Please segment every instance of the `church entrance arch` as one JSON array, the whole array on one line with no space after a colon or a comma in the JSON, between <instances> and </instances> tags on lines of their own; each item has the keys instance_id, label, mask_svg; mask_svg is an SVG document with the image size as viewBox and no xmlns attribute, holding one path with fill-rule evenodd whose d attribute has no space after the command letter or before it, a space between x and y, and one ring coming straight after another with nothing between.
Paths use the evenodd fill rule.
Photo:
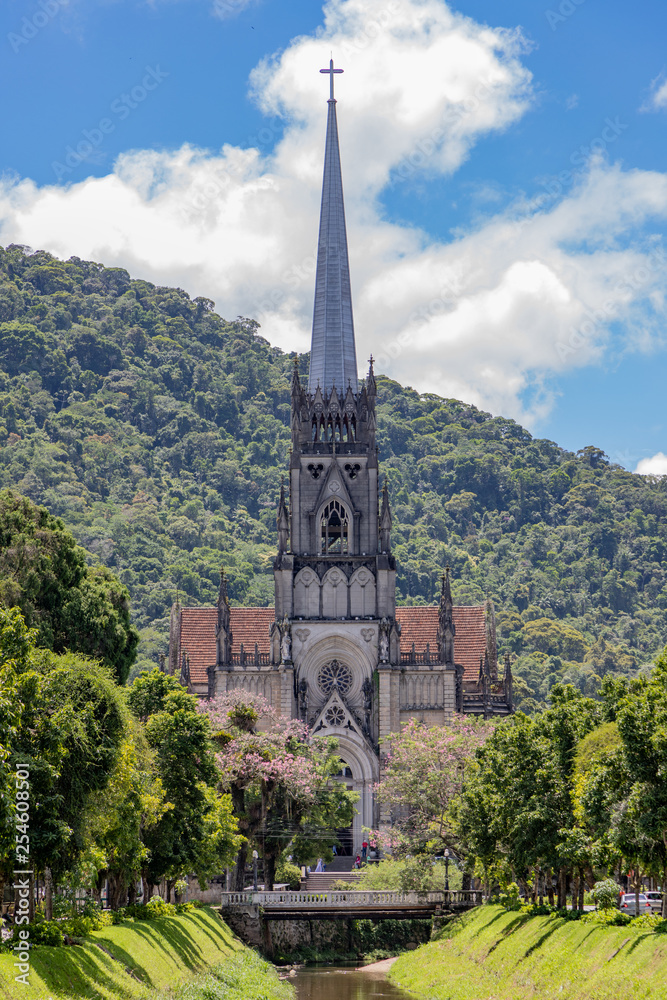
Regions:
<instances>
[{"instance_id":1,"label":"church entrance arch","mask_svg":"<svg viewBox=\"0 0 667 1000\"><path fill-rule=\"evenodd\" d=\"M349 826L337 829L336 832L339 844L337 851L338 856L347 858L354 857L353 853L354 843L354 823L352 822ZM341 769L335 777L337 781L344 785L349 792L354 790L352 770L346 762L341 759Z\"/></svg>"},{"instance_id":2,"label":"church entrance arch","mask_svg":"<svg viewBox=\"0 0 667 1000\"><path fill-rule=\"evenodd\" d=\"M375 813L375 798L374 787L379 779L379 761L372 748L353 733L343 735L335 726L318 730L318 735L332 736L338 738L339 754L343 766L336 779L344 783L347 789L354 792L358 795L352 824L350 828L336 831L343 848L343 834L345 838L345 854L354 857L361 852L361 847L364 840L363 828L374 829L377 825Z\"/></svg>"}]
</instances>

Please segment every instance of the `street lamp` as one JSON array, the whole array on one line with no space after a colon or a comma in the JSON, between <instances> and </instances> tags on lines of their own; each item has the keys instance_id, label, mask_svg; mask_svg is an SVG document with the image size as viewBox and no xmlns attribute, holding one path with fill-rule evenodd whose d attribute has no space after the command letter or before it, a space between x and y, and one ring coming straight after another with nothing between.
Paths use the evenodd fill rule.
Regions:
<instances>
[{"instance_id":1,"label":"street lamp","mask_svg":"<svg viewBox=\"0 0 667 1000\"><path fill-rule=\"evenodd\" d=\"M253 850L252 854L253 860L253 888L254 892L258 892L258 854L257 850Z\"/></svg>"},{"instance_id":2,"label":"street lamp","mask_svg":"<svg viewBox=\"0 0 667 1000\"><path fill-rule=\"evenodd\" d=\"M449 862L450 851L446 847L444 851L445 865L445 891L449 891L449 880L448 876Z\"/></svg>"}]
</instances>

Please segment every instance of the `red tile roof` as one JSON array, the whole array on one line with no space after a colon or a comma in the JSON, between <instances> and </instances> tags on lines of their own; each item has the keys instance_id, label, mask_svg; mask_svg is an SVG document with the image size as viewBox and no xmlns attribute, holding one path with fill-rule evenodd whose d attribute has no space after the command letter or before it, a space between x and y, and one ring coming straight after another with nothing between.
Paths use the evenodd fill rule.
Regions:
<instances>
[{"instance_id":1,"label":"red tile roof","mask_svg":"<svg viewBox=\"0 0 667 1000\"><path fill-rule=\"evenodd\" d=\"M456 629L454 647L455 662L464 666L464 680L477 681L479 676L479 661L484 655L486 646L485 610L484 605L453 607L454 624ZM396 618L402 625L400 645L402 653L409 653L414 642L416 652L424 652L428 642L432 654L437 654L438 607L400 607L396 609Z\"/></svg>"},{"instance_id":2,"label":"red tile roof","mask_svg":"<svg viewBox=\"0 0 667 1000\"><path fill-rule=\"evenodd\" d=\"M216 664L217 657L216 633L217 619L217 608L184 608L181 612L181 629L179 653L179 665L182 650L189 654L191 680L193 684L204 684L207 679L206 667ZM486 649L485 606L453 607L455 629L455 662L464 665L464 681L477 681L479 674L479 662ZM276 616L273 608L243 608L235 607L230 609L230 623L233 636L233 651L238 654L242 643L247 653L253 654L256 642L260 653L270 653L269 629ZM432 654L437 655L438 607L401 607L396 609L396 618L401 624L401 652L409 653L414 642L416 652L424 652L429 642Z\"/></svg>"},{"instance_id":3,"label":"red tile roof","mask_svg":"<svg viewBox=\"0 0 667 1000\"><path fill-rule=\"evenodd\" d=\"M464 665L464 681L478 682L479 676L480 658L484 657L486 649L486 632L485 609L483 605L477 606L453 607L453 617L456 630L454 644L455 662Z\"/></svg>"},{"instance_id":4,"label":"red tile roof","mask_svg":"<svg viewBox=\"0 0 667 1000\"><path fill-rule=\"evenodd\" d=\"M205 683L207 679L206 667L216 664L217 656L216 630L217 624L217 608L184 608L181 612L181 620L179 654L178 662L180 671L181 653L186 652L190 659L190 677L193 684Z\"/></svg>"},{"instance_id":5,"label":"red tile roof","mask_svg":"<svg viewBox=\"0 0 667 1000\"><path fill-rule=\"evenodd\" d=\"M217 660L216 628L217 624L217 608L183 608L181 612L181 625L179 655L179 665L181 660L181 653L186 652L190 658L190 675L192 684L201 684L207 681L207 667L215 664ZM241 643L247 653L254 653L254 647L256 642L260 653L270 652L269 626L275 619L275 612L273 608L241 608L235 607L230 609L230 624L233 637L233 652L240 652Z\"/></svg>"},{"instance_id":6,"label":"red tile roof","mask_svg":"<svg viewBox=\"0 0 667 1000\"><path fill-rule=\"evenodd\" d=\"M400 607L396 609L396 619L401 625L401 636L400 643L402 652L407 653L411 651L414 642L416 652L424 652L428 643L430 643L430 649L434 656L437 654L438 607L429 607Z\"/></svg>"},{"instance_id":7,"label":"red tile roof","mask_svg":"<svg viewBox=\"0 0 667 1000\"><path fill-rule=\"evenodd\" d=\"M275 620L275 611L273 607L265 608L245 608L235 607L230 609L230 624L233 637L233 651L238 654L242 642L247 653L253 653L255 643L257 643L259 653L270 653L270 641L269 630L271 625Z\"/></svg>"}]
</instances>

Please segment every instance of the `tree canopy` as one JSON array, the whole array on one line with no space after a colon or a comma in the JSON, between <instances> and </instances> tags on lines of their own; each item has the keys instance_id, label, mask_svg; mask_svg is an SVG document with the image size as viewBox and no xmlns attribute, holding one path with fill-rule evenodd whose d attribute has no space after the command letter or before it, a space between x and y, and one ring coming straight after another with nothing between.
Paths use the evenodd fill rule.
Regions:
<instances>
[{"instance_id":1,"label":"tree canopy","mask_svg":"<svg viewBox=\"0 0 667 1000\"><path fill-rule=\"evenodd\" d=\"M214 604L221 560L226 564L232 603L269 606L273 596L272 559L275 552L275 507L289 451L289 380L294 357L270 346L252 319L223 320L208 300L132 278L125 271L76 258L65 261L15 246L0 251L0 485L13 488L62 518L81 545L118 576L131 593L134 625L142 632L137 670L155 665L167 644L169 609L178 592L189 604ZM514 652L515 700L529 713L543 703L555 682L571 683L587 696L594 695L605 676L631 676L663 647L667 630L667 480L630 474L591 445L576 454L534 437L512 420L486 413L466 403L418 392L378 377L378 445L393 504L398 603L434 603L443 566L452 566L455 602L482 603L487 593L495 600L501 648ZM307 374L308 356L296 358L302 375Z\"/></svg>"},{"instance_id":2,"label":"tree canopy","mask_svg":"<svg viewBox=\"0 0 667 1000\"><path fill-rule=\"evenodd\" d=\"M557 875L559 900L562 906L567 882L574 875L578 883L578 904L583 905L584 886L608 875L632 875L636 892L643 874L654 876L665 889L664 912L667 916L667 649L659 658L651 674L629 682L609 680L603 685L601 702L585 697L571 686L556 685L551 693L551 705L530 718L521 712L497 725L491 736L477 752L451 816L467 858L476 860L487 878L536 884L546 877L550 891L552 873Z\"/></svg>"},{"instance_id":3,"label":"tree canopy","mask_svg":"<svg viewBox=\"0 0 667 1000\"><path fill-rule=\"evenodd\" d=\"M118 680L124 682L136 654L138 635L130 620L128 591L105 566L88 567L85 553L60 519L8 488L0 492L0 602L9 607L19 607L38 644L60 654L68 649L97 658L113 669Z\"/></svg>"},{"instance_id":4,"label":"tree canopy","mask_svg":"<svg viewBox=\"0 0 667 1000\"><path fill-rule=\"evenodd\" d=\"M341 767L336 740L312 735L302 722L282 717L263 697L235 690L200 705L200 710L216 732L221 748L217 755L222 787L230 792L239 827L250 843L255 845L264 860L265 886L272 889L279 857L288 848L296 864L312 863L317 856L328 856L337 841L337 829L352 823L355 795L336 779ZM237 861L236 886L241 890L247 847L243 844Z\"/></svg>"}]
</instances>

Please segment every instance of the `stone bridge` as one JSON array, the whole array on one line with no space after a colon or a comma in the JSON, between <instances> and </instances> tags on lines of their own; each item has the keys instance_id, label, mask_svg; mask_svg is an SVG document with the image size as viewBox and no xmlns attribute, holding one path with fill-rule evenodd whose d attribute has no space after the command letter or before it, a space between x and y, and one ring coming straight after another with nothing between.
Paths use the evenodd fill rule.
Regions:
<instances>
[{"instance_id":1,"label":"stone bridge","mask_svg":"<svg viewBox=\"0 0 667 1000\"><path fill-rule=\"evenodd\" d=\"M250 918L262 914L267 920L335 920L368 919L372 920L426 918L439 914L463 912L483 903L482 890L423 892L333 890L320 892L312 891L265 891L223 892L221 898L221 915L227 920L236 916Z\"/></svg>"}]
</instances>

